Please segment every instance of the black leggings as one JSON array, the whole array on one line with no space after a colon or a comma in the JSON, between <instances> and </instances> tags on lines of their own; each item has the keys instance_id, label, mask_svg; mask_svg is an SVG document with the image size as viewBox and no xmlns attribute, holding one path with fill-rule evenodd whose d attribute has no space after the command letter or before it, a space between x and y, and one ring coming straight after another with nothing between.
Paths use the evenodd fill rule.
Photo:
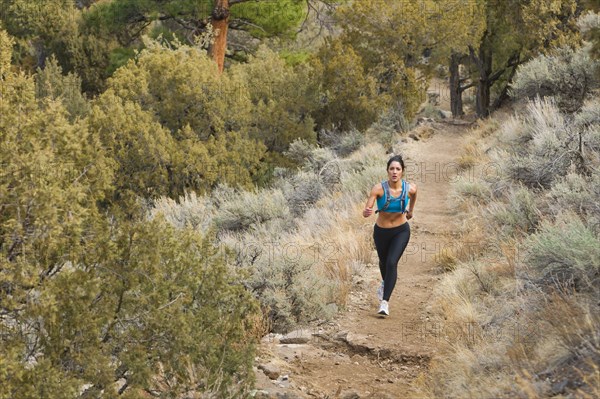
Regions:
<instances>
[{"instance_id":1,"label":"black leggings","mask_svg":"<svg viewBox=\"0 0 600 399\"><path fill-rule=\"evenodd\" d=\"M397 266L401 256L407 247L410 237L410 227L407 221L399 226L391 228L382 228L375 223L373 235L377 252L379 257L379 265L382 278L384 282L384 290L383 299L388 302L396 283L397 277Z\"/></svg>"}]
</instances>

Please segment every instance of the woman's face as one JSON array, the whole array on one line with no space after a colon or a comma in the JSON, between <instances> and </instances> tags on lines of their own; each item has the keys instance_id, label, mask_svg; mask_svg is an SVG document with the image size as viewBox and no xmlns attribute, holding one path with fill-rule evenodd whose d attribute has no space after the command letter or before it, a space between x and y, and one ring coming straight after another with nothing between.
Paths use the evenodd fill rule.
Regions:
<instances>
[{"instance_id":1,"label":"woman's face","mask_svg":"<svg viewBox=\"0 0 600 399\"><path fill-rule=\"evenodd\" d=\"M401 164L397 161L393 161L390 165L388 169L388 177L391 182L393 182L400 181L402 174L402 168Z\"/></svg>"}]
</instances>

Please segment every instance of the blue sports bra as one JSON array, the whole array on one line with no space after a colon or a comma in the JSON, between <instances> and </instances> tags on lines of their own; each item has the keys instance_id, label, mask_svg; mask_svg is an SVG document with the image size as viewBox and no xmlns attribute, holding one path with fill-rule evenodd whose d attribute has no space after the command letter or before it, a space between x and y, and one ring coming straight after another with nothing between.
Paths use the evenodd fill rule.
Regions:
<instances>
[{"instance_id":1,"label":"blue sports bra","mask_svg":"<svg viewBox=\"0 0 600 399\"><path fill-rule=\"evenodd\" d=\"M377 199L377 204L378 210L375 212L379 212L381 211L391 213L404 213L407 211L410 199L408 195L410 184L402 179L402 189L401 193L399 197L395 197L391 196L389 188L389 184L388 180L384 180L386 181L382 181L382 186L385 194Z\"/></svg>"}]
</instances>

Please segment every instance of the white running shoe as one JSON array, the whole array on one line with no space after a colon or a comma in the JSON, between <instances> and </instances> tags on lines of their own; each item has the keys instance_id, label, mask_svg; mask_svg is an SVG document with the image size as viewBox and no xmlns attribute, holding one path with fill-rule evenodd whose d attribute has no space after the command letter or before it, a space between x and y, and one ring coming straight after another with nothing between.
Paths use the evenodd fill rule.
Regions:
<instances>
[{"instance_id":1,"label":"white running shoe","mask_svg":"<svg viewBox=\"0 0 600 399\"><path fill-rule=\"evenodd\" d=\"M377 293L377 297L379 301L381 301L383 300L384 288L384 282L383 280L378 288Z\"/></svg>"},{"instance_id":2,"label":"white running shoe","mask_svg":"<svg viewBox=\"0 0 600 399\"><path fill-rule=\"evenodd\" d=\"M382 300L380 305L379 314L387 316L389 315L389 310L388 301Z\"/></svg>"}]
</instances>

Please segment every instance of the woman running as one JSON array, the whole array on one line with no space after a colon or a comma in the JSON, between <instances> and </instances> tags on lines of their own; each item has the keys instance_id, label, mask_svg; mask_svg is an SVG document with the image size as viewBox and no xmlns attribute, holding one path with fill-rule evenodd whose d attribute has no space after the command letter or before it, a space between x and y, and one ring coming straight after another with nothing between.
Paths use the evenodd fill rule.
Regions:
<instances>
[{"instance_id":1,"label":"woman running","mask_svg":"<svg viewBox=\"0 0 600 399\"><path fill-rule=\"evenodd\" d=\"M374 228L373 236L379 259L379 264L382 280L377 292L380 303L379 314L389 316L389 306L388 302L396 284L397 274L397 266L400 258L406 248L410 238L410 227L407 221L412 218L417 196L417 188L415 184L410 184L401 178L405 169L404 161L400 155L394 155L387 163L387 169L388 179L373 186L362 216L367 217L373 214L373 205L377 200L378 214Z\"/></svg>"}]
</instances>

